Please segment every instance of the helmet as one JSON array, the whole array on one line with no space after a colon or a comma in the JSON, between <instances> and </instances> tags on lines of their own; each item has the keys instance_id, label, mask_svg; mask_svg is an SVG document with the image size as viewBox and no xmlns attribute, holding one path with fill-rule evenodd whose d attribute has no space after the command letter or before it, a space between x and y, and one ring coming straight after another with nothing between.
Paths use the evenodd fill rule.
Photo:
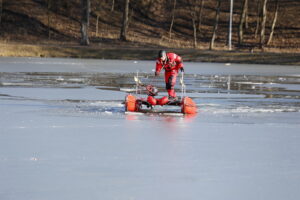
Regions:
<instances>
[{"instance_id":1,"label":"helmet","mask_svg":"<svg viewBox=\"0 0 300 200\"><path fill-rule=\"evenodd\" d=\"M167 55L166 56L166 51L164 50L160 50L158 54L158 58L166 57Z\"/></svg>"},{"instance_id":2,"label":"helmet","mask_svg":"<svg viewBox=\"0 0 300 200\"><path fill-rule=\"evenodd\" d=\"M150 96L156 96L158 93L158 89L152 85L148 85L146 86L147 94Z\"/></svg>"}]
</instances>

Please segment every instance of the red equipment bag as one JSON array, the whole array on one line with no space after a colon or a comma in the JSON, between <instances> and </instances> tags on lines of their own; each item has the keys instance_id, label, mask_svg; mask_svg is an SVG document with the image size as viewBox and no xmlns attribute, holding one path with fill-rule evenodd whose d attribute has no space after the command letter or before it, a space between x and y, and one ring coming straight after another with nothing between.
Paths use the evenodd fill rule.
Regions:
<instances>
[{"instance_id":1,"label":"red equipment bag","mask_svg":"<svg viewBox=\"0 0 300 200\"><path fill-rule=\"evenodd\" d=\"M126 96L125 101L125 111L129 111L132 112L138 111L137 101L136 97L130 94Z\"/></svg>"},{"instance_id":2,"label":"red equipment bag","mask_svg":"<svg viewBox=\"0 0 300 200\"><path fill-rule=\"evenodd\" d=\"M197 107L195 103L192 99L188 97L184 97L182 100L181 107L183 115L184 114L196 114L197 112Z\"/></svg>"}]
</instances>

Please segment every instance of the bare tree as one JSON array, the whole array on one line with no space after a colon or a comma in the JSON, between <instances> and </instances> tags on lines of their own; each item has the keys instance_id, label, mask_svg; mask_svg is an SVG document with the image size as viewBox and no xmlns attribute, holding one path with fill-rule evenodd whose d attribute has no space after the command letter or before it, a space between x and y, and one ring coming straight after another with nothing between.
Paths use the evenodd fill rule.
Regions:
<instances>
[{"instance_id":1,"label":"bare tree","mask_svg":"<svg viewBox=\"0 0 300 200\"><path fill-rule=\"evenodd\" d=\"M112 0L112 3L111 10L113 13L115 5L115 0Z\"/></svg>"},{"instance_id":2,"label":"bare tree","mask_svg":"<svg viewBox=\"0 0 300 200\"><path fill-rule=\"evenodd\" d=\"M90 0L81 0L82 11L81 26L81 45L89 45L89 41L88 32L89 23L90 5Z\"/></svg>"},{"instance_id":3,"label":"bare tree","mask_svg":"<svg viewBox=\"0 0 300 200\"><path fill-rule=\"evenodd\" d=\"M2 21L2 16L3 4L3 0L0 0L0 25Z\"/></svg>"},{"instance_id":4,"label":"bare tree","mask_svg":"<svg viewBox=\"0 0 300 200\"><path fill-rule=\"evenodd\" d=\"M194 48L197 48L197 31L200 30L201 18L201 14L203 7L203 0L191 0L187 3L189 3L189 9L192 22L193 30L193 39L194 37L193 45L194 43Z\"/></svg>"},{"instance_id":5,"label":"bare tree","mask_svg":"<svg viewBox=\"0 0 300 200\"><path fill-rule=\"evenodd\" d=\"M128 21L129 16L128 18L129 12L129 6L130 0L125 0L124 3L123 19L121 30L120 36L120 40L125 41L127 40L127 32L129 20Z\"/></svg>"},{"instance_id":6,"label":"bare tree","mask_svg":"<svg viewBox=\"0 0 300 200\"><path fill-rule=\"evenodd\" d=\"M230 0L229 19L229 23L228 38L228 50L230 50L231 52L232 48L232 32L233 16L233 0Z\"/></svg>"},{"instance_id":7,"label":"bare tree","mask_svg":"<svg viewBox=\"0 0 300 200\"><path fill-rule=\"evenodd\" d=\"M96 0L98 1L93 1L92 4L92 8L94 8L94 12L96 15L96 28L95 33L96 31L96 37L98 37L99 29L99 21L101 13L101 4L102 6L101 2L103 1Z\"/></svg>"},{"instance_id":8,"label":"bare tree","mask_svg":"<svg viewBox=\"0 0 300 200\"><path fill-rule=\"evenodd\" d=\"M52 0L47 0L47 14L48 28L48 38L50 41L51 37L51 29L50 31L51 23L51 16L50 12Z\"/></svg>"},{"instance_id":9,"label":"bare tree","mask_svg":"<svg viewBox=\"0 0 300 200\"><path fill-rule=\"evenodd\" d=\"M257 37L260 25L261 15L261 0L257 0L257 10L256 23L255 36L255 40Z\"/></svg>"},{"instance_id":10,"label":"bare tree","mask_svg":"<svg viewBox=\"0 0 300 200\"><path fill-rule=\"evenodd\" d=\"M197 46L197 1L199 0L189 0L188 3L189 4L188 7L190 14L192 22L193 30L193 39L194 37L193 44L195 49Z\"/></svg>"},{"instance_id":11,"label":"bare tree","mask_svg":"<svg viewBox=\"0 0 300 200\"><path fill-rule=\"evenodd\" d=\"M218 0L217 5L215 20L214 28L213 29L213 34L210 42L210 46L209 48L211 51L214 47L214 42L216 37L216 33L218 26L220 14L221 0Z\"/></svg>"},{"instance_id":12,"label":"bare tree","mask_svg":"<svg viewBox=\"0 0 300 200\"><path fill-rule=\"evenodd\" d=\"M196 18L196 13L195 12L191 12L192 21L193 27L193 32L194 44L194 48L197 48L197 33Z\"/></svg>"},{"instance_id":13,"label":"bare tree","mask_svg":"<svg viewBox=\"0 0 300 200\"><path fill-rule=\"evenodd\" d=\"M204 6L205 0L201 0L201 4L200 9L198 13L198 22L197 27L199 33L201 31L202 19L202 14Z\"/></svg>"},{"instance_id":14,"label":"bare tree","mask_svg":"<svg viewBox=\"0 0 300 200\"><path fill-rule=\"evenodd\" d=\"M244 2L242 12L240 18L239 28L238 37L239 35L238 39L239 39L238 41L240 46L243 42L244 36L244 24L246 21L246 15L248 4L248 0L244 0Z\"/></svg>"},{"instance_id":15,"label":"bare tree","mask_svg":"<svg viewBox=\"0 0 300 200\"><path fill-rule=\"evenodd\" d=\"M101 15L97 14L96 21L96 37L98 37L99 27L99 20L100 16Z\"/></svg>"},{"instance_id":16,"label":"bare tree","mask_svg":"<svg viewBox=\"0 0 300 200\"><path fill-rule=\"evenodd\" d=\"M265 43L265 29L267 17L267 0L263 0L262 10L261 21L261 25L260 40L260 46L263 50Z\"/></svg>"},{"instance_id":17,"label":"bare tree","mask_svg":"<svg viewBox=\"0 0 300 200\"><path fill-rule=\"evenodd\" d=\"M267 44L268 46L271 42L273 37L274 31L278 16L279 4L279 0L276 0L276 6L273 20L270 34Z\"/></svg>"},{"instance_id":18,"label":"bare tree","mask_svg":"<svg viewBox=\"0 0 300 200\"><path fill-rule=\"evenodd\" d=\"M245 18L245 29L248 29L249 25L248 13L249 7L249 0L246 5Z\"/></svg>"},{"instance_id":19,"label":"bare tree","mask_svg":"<svg viewBox=\"0 0 300 200\"><path fill-rule=\"evenodd\" d=\"M174 22L175 14L175 12L177 0L173 0L173 3L172 16L170 27L169 32L169 38L171 39L172 30Z\"/></svg>"}]
</instances>

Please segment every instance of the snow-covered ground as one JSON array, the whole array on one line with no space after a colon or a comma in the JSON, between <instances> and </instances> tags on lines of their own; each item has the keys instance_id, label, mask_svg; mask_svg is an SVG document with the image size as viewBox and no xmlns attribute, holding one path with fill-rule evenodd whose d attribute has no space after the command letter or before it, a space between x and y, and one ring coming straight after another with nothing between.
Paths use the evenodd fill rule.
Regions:
<instances>
[{"instance_id":1,"label":"snow-covered ground","mask_svg":"<svg viewBox=\"0 0 300 200\"><path fill-rule=\"evenodd\" d=\"M133 77L138 71L143 83L152 83L160 89L160 94L165 95L163 77L153 78L154 62L143 61L60 59L20 58L0 58L0 200L69 200L84 199L131 200L136 199L151 200L155 199L172 200L206 199L257 200L294 200L300 198L300 66L249 65L198 63L185 63L185 82L188 96L192 97L199 107L199 113L195 116L182 116L151 114L125 114L122 103L127 91L134 91L135 87ZM178 83L177 89L180 96L180 87Z\"/></svg>"}]
</instances>

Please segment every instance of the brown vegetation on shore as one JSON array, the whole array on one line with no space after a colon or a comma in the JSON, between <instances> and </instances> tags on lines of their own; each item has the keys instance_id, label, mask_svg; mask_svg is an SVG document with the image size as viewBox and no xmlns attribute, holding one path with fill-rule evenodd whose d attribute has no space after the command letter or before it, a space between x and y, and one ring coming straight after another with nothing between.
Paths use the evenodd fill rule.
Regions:
<instances>
[{"instance_id":1,"label":"brown vegetation on shore","mask_svg":"<svg viewBox=\"0 0 300 200\"><path fill-rule=\"evenodd\" d=\"M257 28L258 23L262 23L258 17L261 14L256 7L266 0L258 0L248 1L247 14L243 12L245 8L244 0L234 1L233 10L233 27L232 36L233 52L226 52L228 45L229 0L220 0L220 13L218 26L215 37L213 52L208 51L213 33L218 0L149 0L141 1L131 0L129 7L129 18L127 34L127 41L119 41L124 7L124 0L90 0L91 8L88 32L90 40L89 48L79 46L81 38L80 28L81 18L81 0L29 0L15 1L1 0L0 42L1 46L0 56L78 57L113 58L128 58L135 59L135 54L131 56L127 53L141 50L140 59L150 59L147 52L154 52L159 48L174 49L184 54L196 52L193 56L185 55L189 60L210 61L252 62L265 62L266 54L273 53L278 57L277 53L281 53L281 58L294 58L284 64L299 63L300 43L300 20L299 16L300 2L296 0L268 0L265 30L266 44L273 29L274 31L272 41L264 46L263 53L260 47L260 40ZM276 23L273 28L273 24L278 1L279 3ZM243 32L243 42L240 44L240 27L244 27ZM224 59L208 55L220 55L223 54ZM239 55L247 54L243 61ZM243 20L241 16L247 16Z\"/></svg>"},{"instance_id":2,"label":"brown vegetation on shore","mask_svg":"<svg viewBox=\"0 0 300 200\"><path fill-rule=\"evenodd\" d=\"M16 57L14 56L23 57L57 57L80 58L116 59L135 60L154 60L157 53L157 48L135 47L130 45L128 46L118 47L114 45L102 47L91 47L75 45L36 45L13 43L7 44L0 44L0 56ZM240 51L226 51L220 50L216 51L202 50L183 48L179 48L175 49L167 49L167 50L176 52L184 58L184 61L209 62L230 63L268 64L293 65L300 65L300 53L284 53L262 52L254 52L252 53Z\"/></svg>"}]
</instances>

